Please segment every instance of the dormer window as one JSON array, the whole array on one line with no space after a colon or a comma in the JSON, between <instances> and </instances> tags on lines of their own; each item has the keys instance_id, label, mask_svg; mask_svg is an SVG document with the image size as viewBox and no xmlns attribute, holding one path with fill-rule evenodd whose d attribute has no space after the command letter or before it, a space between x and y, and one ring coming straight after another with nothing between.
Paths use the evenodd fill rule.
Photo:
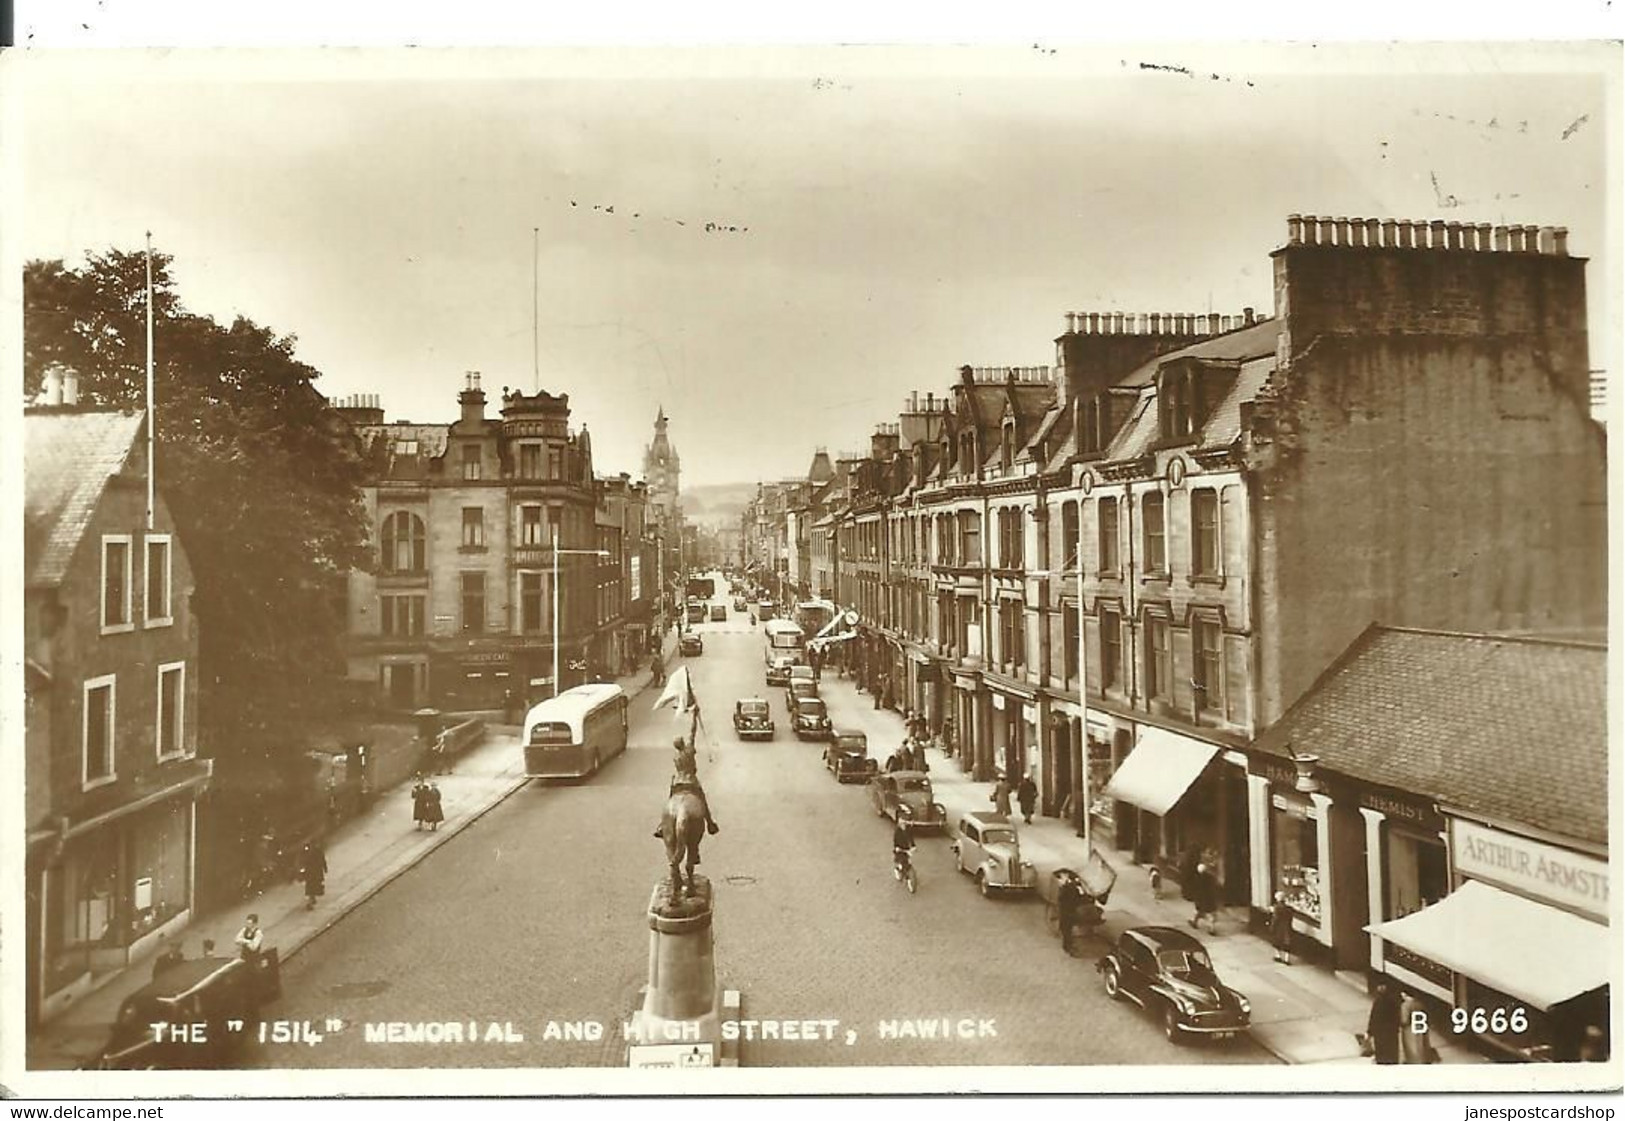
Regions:
<instances>
[{"instance_id":1,"label":"dormer window","mask_svg":"<svg viewBox=\"0 0 1625 1121\"><path fill-rule=\"evenodd\" d=\"M1007 418L1004 422L1001 435L1000 460L1001 468L1006 471L1010 470L1013 464L1015 453L1015 444L1016 426L1013 418Z\"/></svg>"},{"instance_id":2,"label":"dormer window","mask_svg":"<svg viewBox=\"0 0 1625 1121\"><path fill-rule=\"evenodd\" d=\"M1078 408L1079 450L1085 454L1098 454L1103 450L1107 440L1105 420L1107 410L1104 396L1099 394L1080 401Z\"/></svg>"},{"instance_id":3,"label":"dormer window","mask_svg":"<svg viewBox=\"0 0 1625 1121\"><path fill-rule=\"evenodd\" d=\"M1195 436L1205 418L1200 371L1194 364L1162 370L1158 388L1160 425L1162 439L1169 442L1187 441Z\"/></svg>"},{"instance_id":4,"label":"dormer window","mask_svg":"<svg viewBox=\"0 0 1625 1121\"><path fill-rule=\"evenodd\" d=\"M971 475L975 473L976 462L974 432L966 431L960 438L959 472L964 475Z\"/></svg>"}]
</instances>

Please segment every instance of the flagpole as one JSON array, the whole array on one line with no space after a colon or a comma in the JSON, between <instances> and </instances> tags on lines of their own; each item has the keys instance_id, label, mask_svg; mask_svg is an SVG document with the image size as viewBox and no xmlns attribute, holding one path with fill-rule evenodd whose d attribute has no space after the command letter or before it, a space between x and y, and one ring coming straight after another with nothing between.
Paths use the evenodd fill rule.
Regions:
<instances>
[{"instance_id":1,"label":"flagpole","mask_svg":"<svg viewBox=\"0 0 1625 1121\"><path fill-rule=\"evenodd\" d=\"M151 233L149 229L146 233L145 260L145 290L146 376L145 399L147 449L147 480L146 527L149 532L155 530L155 487L154 464L155 452L154 429L154 324Z\"/></svg>"},{"instance_id":2,"label":"flagpole","mask_svg":"<svg viewBox=\"0 0 1625 1121\"><path fill-rule=\"evenodd\" d=\"M539 376L539 228L533 226L533 392L540 393Z\"/></svg>"}]
</instances>

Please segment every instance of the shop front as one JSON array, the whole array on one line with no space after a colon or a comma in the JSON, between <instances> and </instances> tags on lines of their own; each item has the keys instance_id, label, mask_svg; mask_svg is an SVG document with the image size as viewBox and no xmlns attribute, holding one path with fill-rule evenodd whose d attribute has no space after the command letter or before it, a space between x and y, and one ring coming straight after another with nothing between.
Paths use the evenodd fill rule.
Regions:
<instances>
[{"instance_id":1,"label":"shop front","mask_svg":"<svg viewBox=\"0 0 1625 1121\"><path fill-rule=\"evenodd\" d=\"M1609 867L1601 850L1552 837L1543 839L1447 812L1447 835L1453 889L1439 900L1397 918L1373 924L1367 929L1384 954L1386 971L1449 1002L1464 1029L1499 1050L1525 1060L1574 1061L1586 1050L1607 1050L1611 975L1620 955L1609 925ZM1409 977L1398 971L1419 962L1433 967Z\"/></svg>"},{"instance_id":2,"label":"shop front","mask_svg":"<svg viewBox=\"0 0 1625 1121\"><path fill-rule=\"evenodd\" d=\"M466 711L500 710L509 705L517 694L512 655L509 650L482 650L447 654L436 657L433 670L436 678L435 706L449 712Z\"/></svg>"},{"instance_id":3,"label":"shop front","mask_svg":"<svg viewBox=\"0 0 1625 1121\"><path fill-rule=\"evenodd\" d=\"M1133 725L1134 746L1118 764L1115 745L1103 742L1090 749L1090 763L1098 775L1113 769L1097 796L1122 804L1112 810L1112 831L1122 838L1127 823L1119 819L1132 814L1133 859L1142 864L1156 864L1176 880L1198 861L1211 865L1220 883L1221 900L1226 903L1245 902L1248 893L1249 841L1247 826L1249 819L1244 757L1220 746L1150 724Z\"/></svg>"}]
</instances>

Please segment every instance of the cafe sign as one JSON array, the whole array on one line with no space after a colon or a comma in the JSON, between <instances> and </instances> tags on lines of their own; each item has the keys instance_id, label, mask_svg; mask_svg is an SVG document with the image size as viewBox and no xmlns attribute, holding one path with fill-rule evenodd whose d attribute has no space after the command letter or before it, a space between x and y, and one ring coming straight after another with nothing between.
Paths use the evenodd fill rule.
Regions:
<instances>
[{"instance_id":1,"label":"cafe sign","mask_svg":"<svg viewBox=\"0 0 1625 1121\"><path fill-rule=\"evenodd\" d=\"M1606 861L1453 817L1450 822L1451 851L1455 870L1462 875L1499 886L1606 922L1608 917L1609 873Z\"/></svg>"}]
</instances>

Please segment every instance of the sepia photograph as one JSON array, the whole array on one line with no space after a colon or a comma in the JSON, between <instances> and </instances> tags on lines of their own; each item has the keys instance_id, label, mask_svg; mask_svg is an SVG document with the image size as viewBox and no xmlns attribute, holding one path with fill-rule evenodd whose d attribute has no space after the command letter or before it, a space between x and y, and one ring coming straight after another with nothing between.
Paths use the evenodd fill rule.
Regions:
<instances>
[{"instance_id":1,"label":"sepia photograph","mask_svg":"<svg viewBox=\"0 0 1625 1121\"><path fill-rule=\"evenodd\" d=\"M27 1096L1113 1092L1617 1090L1619 761L1610 732L1608 437L1622 361L1619 43L1257 43L8 51L3 76L7 418L0 1084Z\"/></svg>"}]
</instances>

